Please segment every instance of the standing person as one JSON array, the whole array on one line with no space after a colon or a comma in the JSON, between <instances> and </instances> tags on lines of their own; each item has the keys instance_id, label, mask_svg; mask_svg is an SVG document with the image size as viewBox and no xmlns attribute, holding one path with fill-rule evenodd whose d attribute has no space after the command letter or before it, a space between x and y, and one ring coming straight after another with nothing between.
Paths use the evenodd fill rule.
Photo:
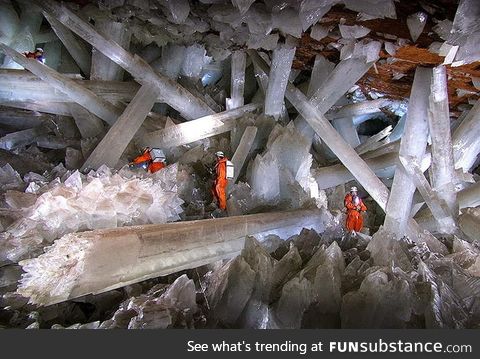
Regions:
<instances>
[{"instance_id":1,"label":"standing person","mask_svg":"<svg viewBox=\"0 0 480 359\"><path fill-rule=\"evenodd\" d=\"M213 186L212 192L220 210L226 211L227 206L226 199L226 190L228 185L227 172L227 159L222 151L218 151L215 155L216 155L217 161L215 165L215 175L216 175Z\"/></svg>"},{"instance_id":2,"label":"standing person","mask_svg":"<svg viewBox=\"0 0 480 359\"><path fill-rule=\"evenodd\" d=\"M346 229L354 236L362 229L363 225L363 219L361 213L366 211L367 209L362 200L358 195L357 187L352 187L349 193L345 196L344 203L347 210Z\"/></svg>"}]
</instances>

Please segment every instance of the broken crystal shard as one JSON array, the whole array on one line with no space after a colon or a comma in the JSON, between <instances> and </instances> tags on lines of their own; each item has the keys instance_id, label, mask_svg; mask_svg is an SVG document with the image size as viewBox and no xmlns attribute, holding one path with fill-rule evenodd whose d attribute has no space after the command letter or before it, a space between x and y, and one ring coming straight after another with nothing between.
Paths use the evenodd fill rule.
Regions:
<instances>
[{"instance_id":1,"label":"broken crystal shard","mask_svg":"<svg viewBox=\"0 0 480 359\"><path fill-rule=\"evenodd\" d=\"M433 75L431 87L430 106L428 121L432 145L431 146L432 160L431 171L431 182L439 197L445 201L454 217L458 212L454 183L451 178L455 178L455 173L452 142L450 131L450 121L448 101L447 76L445 66L440 66L433 69Z\"/></svg>"},{"instance_id":2,"label":"broken crystal shard","mask_svg":"<svg viewBox=\"0 0 480 359\"><path fill-rule=\"evenodd\" d=\"M400 143L400 156L412 156L420 163L425 155L428 133L428 125L427 121L432 70L425 68L417 67L411 92L405 130ZM398 166L396 168L390 196L386 209L385 226L386 230L396 234L400 239L405 233L411 210L412 201L415 190L415 186L403 167Z\"/></svg>"},{"instance_id":3,"label":"broken crystal shard","mask_svg":"<svg viewBox=\"0 0 480 359\"><path fill-rule=\"evenodd\" d=\"M91 69L91 73L90 80L123 81L124 70L118 65L103 54L95 49L92 50ZM114 42L125 49L129 49L130 39L130 32L127 28L125 23L117 22L107 19L97 19L95 22L95 29L108 40Z\"/></svg>"},{"instance_id":4,"label":"broken crystal shard","mask_svg":"<svg viewBox=\"0 0 480 359\"><path fill-rule=\"evenodd\" d=\"M268 84L265 96L265 106L264 111L266 115L270 115L276 118L280 117L282 110L284 96L290 73L293 59L296 49L285 45L281 45L273 51L272 65L270 70Z\"/></svg>"},{"instance_id":5,"label":"broken crystal shard","mask_svg":"<svg viewBox=\"0 0 480 359\"><path fill-rule=\"evenodd\" d=\"M70 234L57 241L42 255L37 258L20 262L26 273L18 290L33 302L44 305L53 304L94 292L99 293L151 278L165 275L189 268L193 268L222 259L229 258L238 253L243 246L245 236L290 226L301 227L311 225L318 221L320 212L316 210L280 212L186 222L181 222L159 225L137 226ZM225 240L219 243L215 233L222 232ZM61 273L58 268L72 268L66 273ZM116 254L115 260L109 255L113 250ZM66 250L71 254L68 259L64 254ZM93 277L95 284L91 285ZM184 249L179 251L180 245Z\"/></svg>"},{"instance_id":6,"label":"broken crystal shard","mask_svg":"<svg viewBox=\"0 0 480 359\"><path fill-rule=\"evenodd\" d=\"M43 0L34 2L51 15L55 17L79 36L86 40L99 51L116 63L132 74L139 83L154 83L160 91L160 95L165 101L169 105L180 112L186 119L192 119L207 115L213 112L205 103L192 95L187 91L176 83L156 72L143 60L137 56L133 56L119 45L104 38L88 24L63 5L49 0Z\"/></svg>"},{"instance_id":7,"label":"broken crystal shard","mask_svg":"<svg viewBox=\"0 0 480 359\"><path fill-rule=\"evenodd\" d=\"M51 69L39 62L33 59L27 59L22 55L8 47L2 44L0 44L2 50L29 70L38 76L43 80L48 82L53 86L67 95L78 103L110 124L114 123L120 114L120 110L110 103L100 98L91 91L87 89L65 76Z\"/></svg>"},{"instance_id":8,"label":"broken crystal shard","mask_svg":"<svg viewBox=\"0 0 480 359\"><path fill-rule=\"evenodd\" d=\"M68 28L67 28L57 20L48 14L44 12L43 14L47 20L50 24L55 33L61 41L67 50L71 55L82 71L88 78L90 74L91 62L91 57L86 47L83 42L75 37Z\"/></svg>"},{"instance_id":9,"label":"broken crystal shard","mask_svg":"<svg viewBox=\"0 0 480 359\"><path fill-rule=\"evenodd\" d=\"M239 108L203 117L190 121L149 133L137 140L141 147L149 146L152 147L169 148L179 146L193 142L232 130L235 126L236 120L240 117L261 107L261 104L249 104Z\"/></svg>"},{"instance_id":10,"label":"broken crystal shard","mask_svg":"<svg viewBox=\"0 0 480 359\"><path fill-rule=\"evenodd\" d=\"M340 32L342 37L347 39L351 39L360 38L366 36L370 31L370 29L366 28L367 27L357 25L349 26L340 24L339 27Z\"/></svg>"},{"instance_id":11,"label":"broken crystal shard","mask_svg":"<svg viewBox=\"0 0 480 359\"><path fill-rule=\"evenodd\" d=\"M424 28L428 17L424 12L418 12L416 13L408 16L407 19L407 25L413 42L416 42L419 37L423 31Z\"/></svg>"},{"instance_id":12,"label":"broken crystal shard","mask_svg":"<svg viewBox=\"0 0 480 359\"><path fill-rule=\"evenodd\" d=\"M341 314L342 322L342 328L406 328L411 317L412 312L413 300L409 283L405 280L394 275L391 277L382 270L378 270L365 277L358 291L348 293L343 297Z\"/></svg>"},{"instance_id":13,"label":"broken crystal shard","mask_svg":"<svg viewBox=\"0 0 480 359\"><path fill-rule=\"evenodd\" d=\"M234 177L231 181L232 184L236 182L241 172L247 158L252 148L257 132L257 127L253 126L248 126L245 130L243 135L237 148L231 160L234 165L235 170Z\"/></svg>"},{"instance_id":14,"label":"broken crystal shard","mask_svg":"<svg viewBox=\"0 0 480 359\"><path fill-rule=\"evenodd\" d=\"M102 165L106 165L113 168L116 164L124 151L140 127L153 106L158 95L157 89L152 85L143 85L138 92L135 97L115 123L109 130L86 161L82 167L83 172L92 169L97 169Z\"/></svg>"},{"instance_id":15,"label":"broken crystal shard","mask_svg":"<svg viewBox=\"0 0 480 359\"><path fill-rule=\"evenodd\" d=\"M231 98L227 100L226 106L227 110L233 109L244 105L244 94L245 78L246 56L245 52L241 51L236 51L232 53L231 62Z\"/></svg>"}]
</instances>

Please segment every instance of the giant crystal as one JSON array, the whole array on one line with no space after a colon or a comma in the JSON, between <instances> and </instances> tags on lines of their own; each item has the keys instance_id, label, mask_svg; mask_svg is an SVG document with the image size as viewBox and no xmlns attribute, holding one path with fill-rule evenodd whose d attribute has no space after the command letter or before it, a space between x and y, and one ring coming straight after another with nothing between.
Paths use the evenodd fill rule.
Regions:
<instances>
[{"instance_id":1,"label":"giant crystal","mask_svg":"<svg viewBox=\"0 0 480 359\"><path fill-rule=\"evenodd\" d=\"M313 210L307 211L281 212L186 222L180 222L163 225L154 225L127 227L114 229L70 234L57 241L42 255L35 259L22 261L21 265L26 273L22 279L18 291L29 298L33 302L45 305L56 303L91 293L99 293L151 278L165 275L231 257L241 250L245 236L268 231L274 229L291 226L301 227L314 224L319 218L319 211ZM63 273L59 268L71 268ZM218 233L222 233L220 241ZM65 251L70 255L65 257ZM110 254L115 252L115 258Z\"/></svg>"},{"instance_id":2,"label":"giant crystal","mask_svg":"<svg viewBox=\"0 0 480 359\"><path fill-rule=\"evenodd\" d=\"M279 118L282 112L283 100L291 69L293 59L295 52L295 48L292 48L286 45L281 45L274 50L273 55L271 69L269 75L268 85L265 96L265 114Z\"/></svg>"},{"instance_id":3,"label":"giant crystal","mask_svg":"<svg viewBox=\"0 0 480 359\"><path fill-rule=\"evenodd\" d=\"M428 125L427 121L431 78L433 72L429 69L418 67L416 71L411 93L410 98L404 134L401 141L399 156L411 156L415 158L417 162L421 162L425 153L427 143L428 131ZM409 218L415 186L410 177L406 172L404 168L397 166L389 200L386 210L385 226L386 230L396 234L400 237L404 235Z\"/></svg>"}]
</instances>

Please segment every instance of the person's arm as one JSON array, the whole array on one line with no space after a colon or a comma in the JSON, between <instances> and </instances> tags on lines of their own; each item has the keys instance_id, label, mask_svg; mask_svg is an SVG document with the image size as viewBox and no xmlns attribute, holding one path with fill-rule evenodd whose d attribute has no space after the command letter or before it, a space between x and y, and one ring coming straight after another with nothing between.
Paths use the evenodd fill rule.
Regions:
<instances>
[{"instance_id":1,"label":"person's arm","mask_svg":"<svg viewBox=\"0 0 480 359\"><path fill-rule=\"evenodd\" d=\"M352 203L351 197L347 196L344 200L344 204L347 209L352 210L356 209L356 207L353 202Z\"/></svg>"},{"instance_id":2,"label":"person's arm","mask_svg":"<svg viewBox=\"0 0 480 359\"><path fill-rule=\"evenodd\" d=\"M360 205L360 210L365 212L366 210L367 212L367 208L363 202L363 200L361 200Z\"/></svg>"}]
</instances>

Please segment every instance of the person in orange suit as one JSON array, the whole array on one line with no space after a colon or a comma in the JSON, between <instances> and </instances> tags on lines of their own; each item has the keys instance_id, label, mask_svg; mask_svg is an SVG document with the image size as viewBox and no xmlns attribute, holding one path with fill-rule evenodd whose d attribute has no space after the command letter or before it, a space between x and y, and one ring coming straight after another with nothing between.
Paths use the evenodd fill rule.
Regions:
<instances>
[{"instance_id":1,"label":"person in orange suit","mask_svg":"<svg viewBox=\"0 0 480 359\"><path fill-rule=\"evenodd\" d=\"M34 51L36 52L24 52L23 55L28 58L33 59L35 59L40 62L45 63L45 60L43 56L44 52L42 48L38 48Z\"/></svg>"},{"instance_id":2,"label":"person in orange suit","mask_svg":"<svg viewBox=\"0 0 480 359\"><path fill-rule=\"evenodd\" d=\"M216 152L217 161L215 165L215 173L216 175L212 190L212 192L218 204L218 208L225 211L227 207L226 196L226 191L228 183L227 176L226 167L227 159L222 151Z\"/></svg>"},{"instance_id":3,"label":"person in orange suit","mask_svg":"<svg viewBox=\"0 0 480 359\"><path fill-rule=\"evenodd\" d=\"M352 187L349 193L345 196L344 203L347 210L346 229L354 236L362 229L363 225L363 219L361 213L366 211L367 209L362 200L358 195L357 187Z\"/></svg>"},{"instance_id":4,"label":"person in orange suit","mask_svg":"<svg viewBox=\"0 0 480 359\"><path fill-rule=\"evenodd\" d=\"M165 159L159 161L152 159L151 148L147 147L142 151L142 154L134 159L130 164L130 167L142 167L150 173L154 173L166 167Z\"/></svg>"}]
</instances>

